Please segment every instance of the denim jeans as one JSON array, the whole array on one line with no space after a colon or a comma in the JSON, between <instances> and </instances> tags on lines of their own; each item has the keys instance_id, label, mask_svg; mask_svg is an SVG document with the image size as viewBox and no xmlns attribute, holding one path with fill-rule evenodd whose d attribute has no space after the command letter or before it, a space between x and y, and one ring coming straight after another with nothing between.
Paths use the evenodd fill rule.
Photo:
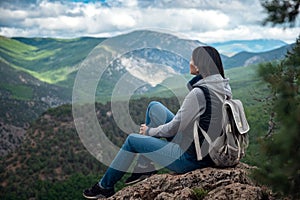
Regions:
<instances>
[{"instance_id":1,"label":"denim jeans","mask_svg":"<svg viewBox=\"0 0 300 200\"><path fill-rule=\"evenodd\" d=\"M185 173L200 168L208 167L213 165L212 161L206 158L200 161L197 161L196 156L183 151L179 145L159 138L132 133L128 135L128 136L122 147L116 156L100 181L100 185L104 188L113 188L117 181L119 181L129 168L135 157L135 153L141 153L144 155L139 155L138 163L146 164L151 161L167 168L177 173ZM159 102L153 101L148 105L145 122L148 127L156 127L171 121L174 116L175 115Z\"/></svg>"}]
</instances>

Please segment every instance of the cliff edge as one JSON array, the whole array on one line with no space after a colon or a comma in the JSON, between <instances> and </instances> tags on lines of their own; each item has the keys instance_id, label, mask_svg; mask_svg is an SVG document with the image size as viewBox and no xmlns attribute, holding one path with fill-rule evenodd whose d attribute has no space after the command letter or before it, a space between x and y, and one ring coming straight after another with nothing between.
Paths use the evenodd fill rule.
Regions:
<instances>
[{"instance_id":1,"label":"cliff edge","mask_svg":"<svg viewBox=\"0 0 300 200\"><path fill-rule=\"evenodd\" d=\"M236 167L223 169L217 168L208 168L200 169L184 174L176 175L178 174L157 174L152 176L145 180L133 185L124 188L108 199L111 200L176 200L186 199L185 200L199 199L208 200L212 199L216 200L241 199L249 200L268 199L273 199L266 188L255 185L248 176L249 171L252 167L240 162Z\"/></svg>"}]
</instances>

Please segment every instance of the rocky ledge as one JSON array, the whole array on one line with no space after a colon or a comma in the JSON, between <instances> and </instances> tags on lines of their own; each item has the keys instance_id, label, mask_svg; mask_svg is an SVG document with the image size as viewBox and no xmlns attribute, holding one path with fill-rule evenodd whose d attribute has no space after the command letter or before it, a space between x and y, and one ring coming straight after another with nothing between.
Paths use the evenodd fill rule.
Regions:
<instances>
[{"instance_id":1,"label":"rocky ledge","mask_svg":"<svg viewBox=\"0 0 300 200\"><path fill-rule=\"evenodd\" d=\"M208 168L200 169L184 174L177 175L171 174L157 174L152 176L145 180L133 185L124 188L108 199L113 200L178 200L186 199L184 200L201 199L205 200L212 199L217 200L240 199L248 200L269 199L273 199L269 194L266 188L255 185L248 176L249 170L251 167L243 163L239 163L236 167L223 169L217 168Z\"/></svg>"}]
</instances>

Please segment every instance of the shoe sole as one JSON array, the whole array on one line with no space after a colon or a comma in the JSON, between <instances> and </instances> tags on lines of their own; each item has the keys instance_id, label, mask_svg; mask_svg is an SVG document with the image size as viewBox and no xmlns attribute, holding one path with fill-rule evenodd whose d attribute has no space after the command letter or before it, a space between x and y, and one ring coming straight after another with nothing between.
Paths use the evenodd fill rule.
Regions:
<instances>
[{"instance_id":1,"label":"shoe sole","mask_svg":"<svg viewBox=\"0 0 300 200\"><path fill-rule=\"evenodd\" d=\"M138 182L142 181L148 178L149 177L151 176L149 175L144 175L140 177L140 178L130 182L125 183L125 185L129 185L134 184Z\"/></svg>"},{"instance_id":2,"label":"shoe sole","mask_svg":"<svg viewBox=\"0 0 300 200\"><path fill-rule=\"evenodd\" d=\"M104 198L108 198L106 197L105 196L100 194L101 195L93 196L86 196L83 192L83 196L87 199L93 199Z\"/></svg>"}]
</instances>

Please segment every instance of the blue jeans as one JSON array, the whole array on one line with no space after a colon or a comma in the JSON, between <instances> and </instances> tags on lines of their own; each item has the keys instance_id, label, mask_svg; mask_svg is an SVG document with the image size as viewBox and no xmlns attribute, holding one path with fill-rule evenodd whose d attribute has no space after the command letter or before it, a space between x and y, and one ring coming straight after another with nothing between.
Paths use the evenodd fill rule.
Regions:
<instances>
[{"instance_id":1,"label":"blue jeans","mask_svg":"<svg viewBox=\"0 0 300 200\"><path fill-rule=\"evenodd\" d=\"M212 166L213 162L209 159L204 159L198 162L195 154L191 154L183 151L179 145L168 141L153 137L132 133L127 138L122 147L100 181L100 185L104 188L113 188L117 181L119 181L129 168L135 157L135 153L143 153L143 156L139 155L138 162L145 164L148 162L152 161L177 173L185 173L197 169ZM153 101L148 105L145 122L148 127L156 127L171 121L174 116L175 115L159 102Z\"/></svg>"}]
</instances>

